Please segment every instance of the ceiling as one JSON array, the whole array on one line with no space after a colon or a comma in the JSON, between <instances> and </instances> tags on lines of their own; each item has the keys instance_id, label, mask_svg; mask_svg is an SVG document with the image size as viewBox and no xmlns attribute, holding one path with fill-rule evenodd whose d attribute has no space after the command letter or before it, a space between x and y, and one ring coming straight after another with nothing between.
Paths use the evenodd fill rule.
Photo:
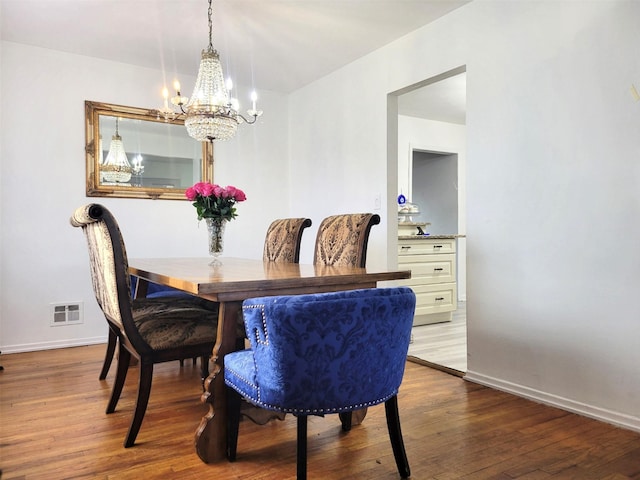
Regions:
<instances>
[{"instance_id":1,"label":"ceiling","mask_svg":"<svg viewBox=\"0 0 640 480\"><path fill-rule=\"evenodd\" d=\"M443 16L472 0L214 0L213 5L213 45L220 53L225 74L233 78L235 83L278 92L289 93ZM163 70L168 84L176 77L196 74L201 51L208 44L207 3L203 0L0 0L0 35L4 40ZM184 94L189 95L191 87L185 87Z\"/></svg>"},{"instance_id":2,"label":"ceiling","mask_svg":"<svg viewBox=\"0 0 640 480\"><path fill-rule=\"evenodd\" d=\"M398 110L400 114L421 118L463 125L466 123L466 73L461 73L398 96Z\"/></svg>"}]
</instances>

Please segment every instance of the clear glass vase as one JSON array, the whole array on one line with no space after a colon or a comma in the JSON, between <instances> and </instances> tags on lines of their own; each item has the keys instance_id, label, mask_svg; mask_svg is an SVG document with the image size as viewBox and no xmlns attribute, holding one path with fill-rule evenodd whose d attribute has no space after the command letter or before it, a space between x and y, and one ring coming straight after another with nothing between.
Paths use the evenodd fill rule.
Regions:
<instances>
[{"instance_id":1,"label":"clear glass vase","mask_svg":"<svg viewBox=\"0 0 640 480\"><path fill-rule=\"evenodd\" d=\"M209 265L215 266L222 264L220 257L222 255L224 248L224 236L226 225L228 220L220 218L205 218L209 237L209 253L213 259Z\"/></svg>"}]
</instances>

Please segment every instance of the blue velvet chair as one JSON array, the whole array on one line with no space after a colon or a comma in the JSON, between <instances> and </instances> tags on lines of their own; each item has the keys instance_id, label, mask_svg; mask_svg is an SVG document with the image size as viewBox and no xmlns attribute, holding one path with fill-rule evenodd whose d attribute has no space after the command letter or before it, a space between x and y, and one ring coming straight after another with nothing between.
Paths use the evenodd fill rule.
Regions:
<instances>
[{"instance_id":1,"label":"blue velvet chair","mask_svg":"<svg viewBox=\"0 0 640 480\"><path fill-rule=\"evenodd\" d=\"M398 412L397 393L403 377L415 308L415 294L407 286L291 296L282 296L248 299L243 304L245 329L252 348L225 355L224 376L228 394L228 457L231 462L236 459L241 397L265 409L295 414L297 418L297 480L306 480L306 435L308 415L338 414L384 403L389 434L397 468L402 478L409 478L410 470L403 443ZM358 371L359 381L352 382L352 371Z\"/></svg>"}]
</instances>

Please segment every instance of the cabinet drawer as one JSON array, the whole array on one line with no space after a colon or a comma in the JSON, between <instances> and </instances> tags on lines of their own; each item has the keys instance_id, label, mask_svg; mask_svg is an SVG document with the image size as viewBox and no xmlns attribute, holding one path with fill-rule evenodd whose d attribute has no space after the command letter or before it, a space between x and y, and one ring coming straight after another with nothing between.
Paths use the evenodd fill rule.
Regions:
<instances>
[{"instance_id":1,"label":"cabinet drawer","mask_svg":"<svg viewBox=\"0 0 640 480\"><path fill-rule=\"evenodd\" d=\"M456 283L448 283L450 284L426 285L421 285L413 286L409 285L416 294L416 307L415 316L429 314L452 311L457 309L456 290Z\"/></svg>"},{"instance_id":2,"label":"cabinet drawer","mask_svg":"<svg viewBox=\"0 0 640 480\"><path fill-rule=\"evenodd\" d=\"M456 275L456 256L452 254L444 255L407 255L398 257L398 264L400 269L411 269L413 284L420 284L443 283L454 282Z\"/></svg>"},{"instance_id":3,"label":"cabinet drawer","mask_svg":"<svg viewBox=\"0 0 640 480\"><path fill-rule=\"evenodd\" d=\"M398 244L398 256L409 255L421 255L440 254L455 253L456 241L455 239L425 239L421 240L401 240Z\"/></svg>"}]
</instances>

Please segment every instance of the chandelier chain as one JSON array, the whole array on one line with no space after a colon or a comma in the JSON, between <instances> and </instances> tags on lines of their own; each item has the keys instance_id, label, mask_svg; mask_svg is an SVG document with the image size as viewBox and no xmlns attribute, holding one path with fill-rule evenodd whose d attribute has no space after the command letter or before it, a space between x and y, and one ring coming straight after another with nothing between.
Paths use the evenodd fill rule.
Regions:
<instances>
[{"instance_id":1,"label":"chandelier chain","mask_svg":"<svg viewBox=\"0 0 640 480\"><path fill-rule=\"evenodd\" d=\"M209 37L209 42L208 49L209 51L213 51L212 37L212 0L209 0L208 3L209 4L208 9L208 17Z\"/></svg>"}]
</instances>

